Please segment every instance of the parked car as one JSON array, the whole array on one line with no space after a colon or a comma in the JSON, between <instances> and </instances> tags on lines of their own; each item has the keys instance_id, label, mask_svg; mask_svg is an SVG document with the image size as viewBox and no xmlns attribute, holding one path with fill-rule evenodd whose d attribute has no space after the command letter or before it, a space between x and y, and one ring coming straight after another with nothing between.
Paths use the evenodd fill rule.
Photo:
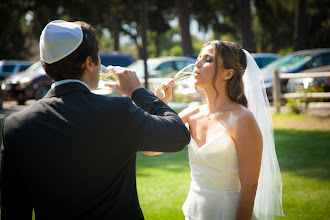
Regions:
<instances>
[{"instance_id":1,"label":"parked car","mask_svg":"<svg viewBox=\"0 0 330 220\"><path fill-rule=\"evenodd\" d=\"M179 70L188 65L196 62L196 60L192 58L188 57L177 57L173 56L171 57L164 57L152 58L148 59L147 63L148 67L148 77L151 78L166 78L173 77ZM138 77L144 79L144 61L142 60L138 60L132 64L127 67L129 69L134 70L137 74Z\"/></svg>"},{"instance_id":2,"label":"parked car","mask_svg":"<svg viewBox=\"0 0 330 220\"><path fill-rule=\"evenodd\" d=\"M135 61L133 57L131 55L127 54L123 54L117 53L108 54L102 53L104 54L100 54L101 63L105 66L109 66L109 65L126 67L131 64Z\"/></svg>"},{"instance_id":3,"label":"parked car","mask_svg":"<svg viewBox=\"0 0 330 220\"><path fill-rule=\"evenodd\" d=\"M148 83L150 91L154 91L155 85L159 84L169 78L173 78L177 72L186 66L192 63L196 63L196 59L189 57L185 57L173 56L171 57L161 57L148 59L147 63L148 65ZM174 88L174 94L184 96L186 97L181 97L191 101L191 100L195 100L200 95L197 95L193 84L189 80L179 84L179 85ZM144 86L144 64L143 60L139 60L127 67L132 70L136 71L137 75L141 80L141 82ZM178 99L173 101L179 101Z\"/></svg>"},{"instance_id":4,"label":"parked car","mask_svg":"<svg viewBox=\"0 0 330 220\"><path fill-rule=\"evenodd\" d=\"M7 60L1 60L0 63L0 80L2 80L6 77L13 74L23 71L30 67L34 62L29 61L25 61Z\"/></svg>"},{"instance_id":5,"label":"parked car","mask_svg":"<svg viewBox=\"0 0 330 220\"><path fill-rule=\"evenodd\" d=\"M175 74L184 67L192 63L196 63L196 59L189 57L185 57L174 56L170 57L166 57L152 58L148 59L147 63L148 67L148 75L149 79L148 81L149 85L149 89L153 91L155 84L158 84L166 80L167 78L174 77ZM126 67L135 71L140 80L142 85L144 85L144 60L139 60ZM120 95L113 90L104 88L102 85L102 81L100 81L98 91L97 89L96 93L110 96L115 96ZM193 90L195 91L193 87L189 88L186 84L180 86L180 91L188 91L187 89Z\"/></svg>"},{"instance_id":6,"label":"parked car","mask_svg":"<svg viewBox=\"0 0 330 220\"><path fill-rule=\"evenodd\" d=\"M176 57L172 56L174 57L166 57L152 58L147 60L148 67L149 87L152 88L155 83L159 83L163 81L167 78L174 77L175 74L184 67L192 63L194 63L197 61L195 59L188 57ZM144 70L144 62L143 60L139 60L127 67L128 68L135 71L143 83L145 75Z\"/></svg>"},{"instance_id":7,"label":"parked car","mask_svg":"<svg viewBox=\"0 0 330 220\"><path fill-rule=\"evenodd\" d=\"M30 67L24 71L12 75L5 78L5 79L2 83L1 88L4 92L4 96L5 100L14 100L18 102L18 104L24 104L26 100L31 99L35 99L37 100L42 98L48 91L52 82L51 78L46 74L40 62L38 61Z\"/></svg>"},{"instance_id":8,"label":"parked car","mask_svg":"<svg viewBox=\"0 0 330 220\"><path fill-rule=\"evenodd\" d=\"M41 99L45 95L46 95L52 83L52 79L47 75L42 67L40 62L38 61L29 68L22 72L14 74L5 78L5 79L2 83L1 88L3 91L5 100L16 100L20 104L24 104L26 100L31 99ZM106 66L111 65L122 66L126 66L134 62L134 59L130 55L124 54L112 53L114 54L100 54L101 63Z\"/></svg>"},{"instance_id":9,"label":"parked car","mask_svg":"<svg viewBox=\"0 0 330 220\"><path fill-rule=\"evenodd\" d=\"M272 100L273 76L275 70L278 69L279 73L297 73L310 68L321 67L321 66L330 65L330 48L326 48L324 49L312 49L297 51L293 53L287 55L273 62L261 69L264 79L265 86L266 88L267 94L270 100ZM282 79L281 83L282 93L287 91L286 85L288 81L287 79Z\"/></svg>"},{"instance_id":10,"label":"parked car","mask_svg":"<svg viewBox=\"0 0 330 220\"><path fill-rule=\"evenodd\" d=\"M326 77L316 78L309 77L307 78L292 78L288 80L287 87L287 91L290 92L296 92L300 90L306 89L310 87L319 87L326 92L330 92L330 77ZM307 69L303 71L300 72L302 73L309 73L326 72L330 72L330 65L325 65L327 66L323 66L314 68Z\"/></svg>"},{"instance_id":11,"label":"parked car","mask_svg":"<svg viewBox=\"0 0 330 220\"><path fill-rule=\"evenodd\" d=\"M259 67L260 68L262 68L274 61L280 58L281 58L281 56L277 54L273 53L251 53L251 55L254 59Z\"/></svg>"}]
</instances>

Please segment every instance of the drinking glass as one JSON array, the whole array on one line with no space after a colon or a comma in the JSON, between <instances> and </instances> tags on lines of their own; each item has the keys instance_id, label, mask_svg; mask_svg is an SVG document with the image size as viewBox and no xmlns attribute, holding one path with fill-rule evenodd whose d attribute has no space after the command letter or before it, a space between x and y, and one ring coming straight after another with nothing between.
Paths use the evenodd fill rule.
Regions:
<instances>
[{"instance_id":1,"label":"drinking glass","mask_svg":"<svg viewBox=\"0 0 330 220\"><path fill-rule=\"evenodd\" d=\"M114 74L109 72L106 68L107 68L107 67L101 64L100 76L100 80L107 82L109 82L113 83L117 81L117 80Z\"/></svg>"},{"instance_id":2,"label":"drinking glass","mask_svg":"<svg viewBox=\"0 0 330 220\"><path fill-rule=\"evenodd\" d=\"M175 75L173 79L174 79L175 84L179 84L189 79L196 74L193 72L195 67L195 64L190 64L182 69ZM158 84L154 86L154 89L157 90L158 88L163 95L164 98L165 94L163 87Z\"/></svg>"}]
</instances>

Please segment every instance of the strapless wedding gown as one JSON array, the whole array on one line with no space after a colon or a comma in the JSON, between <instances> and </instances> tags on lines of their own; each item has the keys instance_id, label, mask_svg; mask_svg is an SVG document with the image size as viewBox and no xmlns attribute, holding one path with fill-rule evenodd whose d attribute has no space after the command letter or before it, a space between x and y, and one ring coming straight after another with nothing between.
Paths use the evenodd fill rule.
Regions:
<instances>
[{"instance_id":1,"label":"strapless wedding gown","mask_svg":"<svg viewBox=\"0 0 330 220\"><path fill-rule=\"evenodd\" d=\"M238 170L238 161L236 148L234 142L230 136L224 132L220 132L216 137L209 141L199 148L194 139L192 138L188 148L189 158L189 162L191 169L191 176L192 180L190 186L190 190L186 200L182 208L186 219L197 220L228 220L235 219L238 200L241 187Z\"/></svg>"}]
</instances>

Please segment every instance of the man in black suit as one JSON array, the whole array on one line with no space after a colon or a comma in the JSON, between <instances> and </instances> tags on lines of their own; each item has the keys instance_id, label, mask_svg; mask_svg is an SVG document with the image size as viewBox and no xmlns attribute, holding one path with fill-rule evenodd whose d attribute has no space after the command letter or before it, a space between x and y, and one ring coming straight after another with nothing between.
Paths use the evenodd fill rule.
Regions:
<instances>
[{"instance_id":1,"label":"man in black suit","mask_svg":"<svg viewBox=\"0 0 330 220\"><path fill-rule=\"evenodd\" d=\"M108 67L116 76L119 83L111 86L129 97L106 97L91 93L89 89L94 89L98 86L100 67L99 50L94 28L83 22L52 21L46 26L40 37L41 62L46 72L55 82L46 96L25 109L6 118L2 128L1 169L1 219L31 219L33 208L37 219L144 219L139 204L136 187L136 151L150 151L173 152L180 151L190 140L190 134L176 113L150 92L141 87L135 72L119 67Z\"/></svg>"}]
</instances>

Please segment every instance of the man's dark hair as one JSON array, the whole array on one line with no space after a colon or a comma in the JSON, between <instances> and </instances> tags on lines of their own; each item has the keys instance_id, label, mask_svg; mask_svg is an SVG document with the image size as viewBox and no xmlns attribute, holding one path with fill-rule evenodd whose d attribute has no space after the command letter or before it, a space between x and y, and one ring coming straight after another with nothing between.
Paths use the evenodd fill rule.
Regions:
<instances>
[{"instance_id":1,"label":"man's dark hair","mask_svg":"<svg viewBox=\"0 0 330 220\"><path fill-rule=\"evenodd\" d=\"M45 63L41 61L43 67L48 75L55 81L63 80L68 79L81 79L84 69L82 65L85 61L88 56L90 56L93 63L98 64L99 60L99 49L98 42L95 35L95 28L87 23L80 21L73 22L79 25L83 32L83 39L81 44L76 50L66 57L54 63L50 64Z\"/></svg>"}]
</instances>

